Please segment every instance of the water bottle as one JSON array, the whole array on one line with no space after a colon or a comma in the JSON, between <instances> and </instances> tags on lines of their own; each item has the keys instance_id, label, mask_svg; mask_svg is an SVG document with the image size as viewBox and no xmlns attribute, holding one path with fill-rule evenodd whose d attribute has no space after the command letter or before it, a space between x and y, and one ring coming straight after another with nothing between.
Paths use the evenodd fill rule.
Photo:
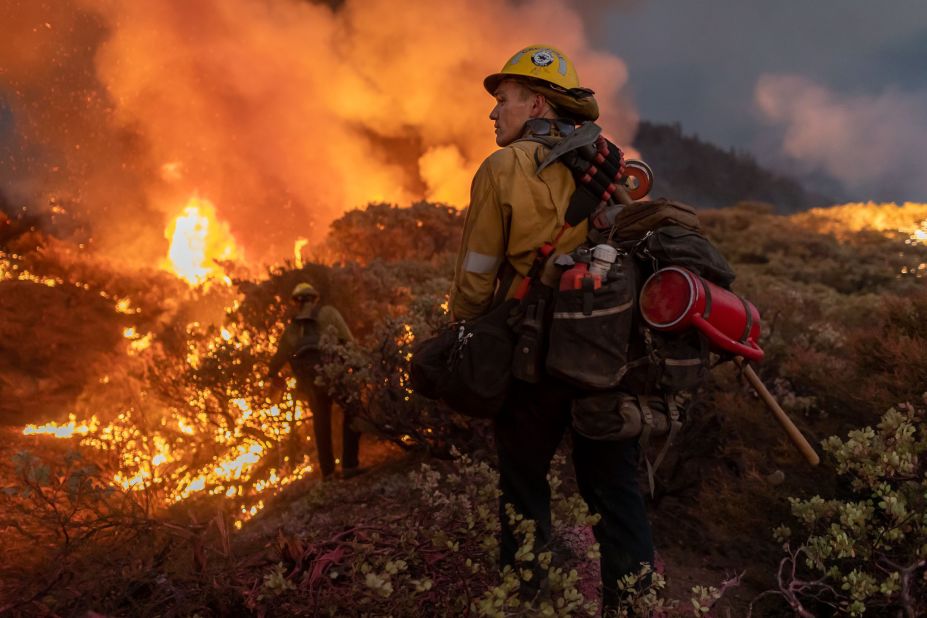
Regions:
<instances>
[{"instance_id":1,"label":"water bottle","mask_svg":"<svg viewBox=\"0 0 927 618\"><path fill-rule=\"evenodd\" d=\"M603 283L607 280L608 274L618 256L618 250L607 244L599 244L594 247L592 253L592 259L587 271L594 276L598 276Z\"/></svg>"}]
</instances>

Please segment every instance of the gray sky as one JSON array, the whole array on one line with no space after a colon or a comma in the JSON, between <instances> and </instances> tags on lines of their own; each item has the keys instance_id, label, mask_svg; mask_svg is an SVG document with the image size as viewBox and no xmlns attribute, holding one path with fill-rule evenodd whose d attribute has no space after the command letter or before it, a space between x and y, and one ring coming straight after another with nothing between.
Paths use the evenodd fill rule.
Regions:
<instances>
[{"instance_id":1,"label":"gray sky","mask_svg":"<svg viewBox=\"0 0 927 618\"><path fill-rule=\"evenodd\" d=\"M645 0L615 4L593 31L599 45L619 55L628 63L630 92L643 119L681 123L684 131L723 146L752 151L762 162L800 175L819 171L840 179L850 195L861 198L927 201L927 1L921 0L817 0L811 1L707 0L701 1ZM856 163L847 151L856 151L863 171L847 169Z\"/></svg>"}]
</instances>

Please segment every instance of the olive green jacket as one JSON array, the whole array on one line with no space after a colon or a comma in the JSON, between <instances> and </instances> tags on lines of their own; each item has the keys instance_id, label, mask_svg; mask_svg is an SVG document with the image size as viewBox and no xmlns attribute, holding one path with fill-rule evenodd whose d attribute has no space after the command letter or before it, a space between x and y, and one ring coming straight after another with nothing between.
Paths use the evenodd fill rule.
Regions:
<instances>
[{"instance_id":1,"label":"olive green jacket","mask_svg":"<svg viewBox=\"0 0 927 618\"><path fill-rule=\"evenodd\" d=\"M298 322L300 318L312 317L315 307L306 307L297 314L285 328L278 343L277 349L270 361L268 375L272 377L277 375L282 368L297 351L297 347L301 338ZM354 341L352 333L338 310L328 304L320 308L315 318L318 324L320 333L324 333L333 328L340 342Z\"/></svg>"}]
</instances>

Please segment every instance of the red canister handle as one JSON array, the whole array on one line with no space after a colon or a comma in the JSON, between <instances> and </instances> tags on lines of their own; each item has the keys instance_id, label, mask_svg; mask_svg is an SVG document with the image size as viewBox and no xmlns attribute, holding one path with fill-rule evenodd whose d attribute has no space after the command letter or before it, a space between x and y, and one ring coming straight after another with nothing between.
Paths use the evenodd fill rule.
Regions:
<instances>
[{"instance_id":1,"label":"red canister handle","mask_svg":"<svg viewBox=\"0 0 927 618\"><path fill-rule=\"evenodd\" d=\"M748 339L746 343L742 343L732 339L720 331L706 320L700 314L691 314L692 325L708 337L717 347L756 362L760 362L764 357L764 351L758 347L752 339Z\"/></svg>"}]
</instances>

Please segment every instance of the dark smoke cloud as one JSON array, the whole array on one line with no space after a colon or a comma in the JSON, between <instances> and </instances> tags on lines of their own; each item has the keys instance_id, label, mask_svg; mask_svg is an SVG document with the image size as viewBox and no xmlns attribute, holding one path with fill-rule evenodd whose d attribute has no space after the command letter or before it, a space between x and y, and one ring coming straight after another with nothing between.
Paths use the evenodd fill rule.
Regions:
<instances>
[{"instance_id":1,"label":"dark smoke cloud","mask_svg":"<svg viewBox=\"0 0 927 618\"><path fill-rule=\"evenodd\" d=\"M802 77L789 75L765 75L757 82L756 103L767 118L784 129L781 147L786 154L803 163L807 169L823 171L838 179L851 190L878 200L910 200L927 201L927 163L925 139L927 135L927 90L908 92L890 89L876 95L848 95L837 93Z\"/></svg>"}]
</instances>

